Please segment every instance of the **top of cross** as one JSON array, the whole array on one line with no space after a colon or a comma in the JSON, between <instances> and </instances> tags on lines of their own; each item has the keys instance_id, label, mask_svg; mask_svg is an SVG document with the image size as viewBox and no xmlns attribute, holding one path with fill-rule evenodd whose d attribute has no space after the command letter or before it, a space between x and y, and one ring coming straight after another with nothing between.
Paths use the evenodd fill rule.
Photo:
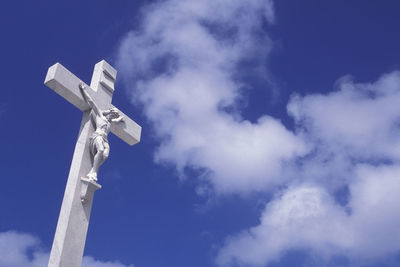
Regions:
<instances>
[{"instance_id":1,"label":"top of cross","mask_svg":"<svg viewBox=\"0 0 400 267\"><path fill-rule=\"evenodd\" d=\"M48 69L48 72L44 83L53 90L82 111L90 110L90 107L83 98L78 85L84 84L87 87L91 88L88 92L98 106L102 109L107 109L115 107L111 103L117 71L109 64L103 60L95 65L90 87L69 71L59 63L55 64ZM124 118L123 123L113 124L111 126L111 131L120 138L129 144L133 145L140 141L141 127L127 116L123 112L119 111Z\"/></svg>"}]
</instances>

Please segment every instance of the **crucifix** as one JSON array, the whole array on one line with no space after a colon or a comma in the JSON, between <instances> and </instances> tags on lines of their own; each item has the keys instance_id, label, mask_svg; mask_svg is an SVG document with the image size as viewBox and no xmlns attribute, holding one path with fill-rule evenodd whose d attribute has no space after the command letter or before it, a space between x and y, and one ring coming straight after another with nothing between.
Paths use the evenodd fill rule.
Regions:
<instances>
[{"instance_id":1,"label":"crucifix","mask_svg":"<svg viewBox=\"0 0 400 267\"><path fill-rule=\"evenodd\" d=\"M83 112L80 129L74 152L57 226L48 264L49 267L76 267L81 266L94 193L101 185L97 183L98 167L108 158L109 146L107 136L110 131L130 145L134 145L140 141L141 127L127 116L112 105L111 103L117 71L110 65L103 60L95 65L90 87L87 85L58 62L49 68L44 83Z\"/></svg>"}]
</instances>

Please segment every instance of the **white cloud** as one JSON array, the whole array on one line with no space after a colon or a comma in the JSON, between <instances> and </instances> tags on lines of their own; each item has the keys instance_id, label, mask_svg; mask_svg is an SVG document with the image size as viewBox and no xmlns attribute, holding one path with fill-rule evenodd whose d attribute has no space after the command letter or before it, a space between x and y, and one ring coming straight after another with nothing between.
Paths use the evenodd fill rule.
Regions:
<instances>
[{"instance_id":1,"label":"white cloud","mask_svg":"<svg viewBox=\"0 0 400 267\"><path fill-rule=\"evenodd\" d=\"M327 260L333 255L338 254L345 255L353 261L354 265L363 260L375 260L392 255L400 250L400 234L397 230L400 220L400 215L398 211L400 200L400 166L392 166L374 167L368 166L357 166L357 175L350 189L351 199L347 207L352 212L346 212L345 208L337 204L331 195L321 187L313 185L305 185L287 189L283 194L267 205L260 219L260 224L228 239L218 255L217 262L221 265L227 265L262 266L274 260L278 260L287 251L299 249L309 249L316 255Z\"/></svg>"},{"instance_id":2,"label":"white cloud","mask_svg":"<svg viewBox=\"0 0 400 267\"><path fill-rule=\"evenodd\" d=\"M329 245L334 246L339 243L344 246L347 245L348 234L346 230L342 228L341 223L346 222L346 214L339 208L334 203L330 196L319 187L311 186L306 186L288 189L284 194L267 205L265 210L261 217L261 221L259 225L230 238L220 252L217 260L220 265L229 265L233 264L261 266L271 261L279 258L283 252L292 249L307 247L314 247L317 249L326 249ZM335 222L331 221L332 216L337 220Z\"/></svg>"},{"instance_id":3,"label":"white cloud","mask_svg":"<svg viewBox=\"0 0 400 267\"><path fill-rule=\"evenodd\" d=\"M48 254L42 251L39 240L35 237L31 235L22 233L18 233L14 231L9 231L0 233L0 266L15 267L37 267L46 266L48 261Z\"/></svg>"},{"instance_id":4,"label":"white cloud","mask_svg":"<svg viewBox=\"0 0 400 267\"><path fill-rule=\"evenodd\" d=\"M356 83L346 76L338 81L338 91L325 95L311 95L303 97L297 96L293 97L288 106L288 111L295 119L299 127L306 130L305 137L319 143L329 146L330 151L338 151L344 155L362 159L385 159L396 160L400 159L400 136L398 136L400 112L396 105L400 100L400 72L396 71L382 76L374 83Z\"/></svg>"},{"instance_id":5,"label":"white cloud","mask_svg":"<svg viewBox=\"0 0 400 267\"><path fill-rule=\"evenodd\" d=\"M109 261L105 262L97 260L96 261L93 257L87 256L86 255L83 259L82 266L85 267L134 267L134 265L127 265L129 266L119 263L121 262L115 261Z\"/></svg>"},{"instance_id":6,"label":"white cloud","mask_svg":"<svg viewBox=\"0 0 400 267\"><path fill-rule=\"evenodd\" d=\"M356 243L353 252L357 257L369 257L373 258L400 251L400 232L397 230L400 223L400 214L398 213L400 200L400 169L399 165L375 167L364 165L358 167L356 171L357 175L356 181L350 185L352 197L349 204L352 210L351 222L350 226L353 230Z\"/></svg>"},{"instance_id":7,"label":"white cloud","mask_svg":"<svg viewBox=\"0 0 400 267\"><path fill-rule=\"evenodd\" d=\"M399 140L398 134L400 113L396 108L396 104L400 99L400 72L393 72L382 76L377 82L369 84L355 83L348 79L341 79L339 83L340 90L326 95L311 95L303 97L295 96L287 107L294 117L305 141L314 147L313 153L300 160L299 166L294 167L287 174L296 177L295 182L300 185L292 186L266 206L259 225L230 238L220 252L218 262L222 265L234 262L244 265L262 265L274 260L278 260L285 252L296 249L309 249L319 256L328 260L334 254L345 255L353 261L362 260L375 260L400 252L400 235L397 230L400 220L400 215L396 212L399 208L400 198L400 171L398 154ZM349 186L349 199L345 206L337 204L332 194L333 189L345 185Z\"/></svg>"},{"instance_id":8,"label":"white cloud","mask_svg":"<svg viewBox=\"0 0 400 267\"><path fill-rule=\"evenodd\" d=\"M40 267L47 266L49 257L49 253L45 251L41 246L40 240L36 237L30 234L13 231L0 232L0 266L9 267ZM133 265L128 266L120 263L117 261L112 261L105 262L97 260L89 256L84 256L82 266L85 267L133 267Z\"/></svg>"},{"instance_id":9,"label":"white cloud","mask_svg":"<svg viewBox=\"0 0 400 267\"><path fill-rule=\"evenodd\" d=\"M273 44L261 27L263 23L275 21L272 1L238 1L218 0L190 1L166 0L151 5L142 11L142 23L138 29L129 33L122 42L119 50L118 67L130 90L133 101L143 104L144 111L160 144L155 154L156 162L172 164L183 177L187 168L199 170L203 179L218 193L231 193L248 194L255 191L264 191L286 183L289 188L268 204L260 218L260 224L227 239L218 256L219 264L262 265L279 258L289 250L307 248L326 260L336 253L345 255L354 261L362 259L376 259L400 251L400 238L396 233L400 220L396 213L398 209L400 143L399 133L400 71L386 74L373 83L357 83L347 76L337 82L338 91L325 95L292 96L287 109L296 122L296 132L290 131L278 120L268 115L261 116L254 124L242 117L239 103L246 87L240 79L240 64L245 60L265 61ZM349 198L346 204L339 205L332 193L343 185L349 188Z\"/></svg>"},{"instance_id":10,"label":"white cloud","mask_svg":"<svg viewBox=\"0 0 400 267\"><path fill-rule=\"evenodd\" d=\"M202 171L202 177L209 182L218 193L244 193L267 190L273 185L281 182L283 164L294 157L305 153L307 149L301 140L283 126L281 122L267 115L261 117L255 124L241 118L237 105L243 85L237 78L237 64L242 60L251 58L263 61L268 53L272 43L265 34L260 34L263 21L274 21L272 1L235 1L221 0L193 1L169 0L152 5L145 9L143 23L140 30L129 33L120 46L118 66L133 92L133 98L144 104L145 115L154 126L154 130L160 141L160 145L155 155L156 161L173 164L182 176L188 167Z\"/></svg>"}]
</instances>

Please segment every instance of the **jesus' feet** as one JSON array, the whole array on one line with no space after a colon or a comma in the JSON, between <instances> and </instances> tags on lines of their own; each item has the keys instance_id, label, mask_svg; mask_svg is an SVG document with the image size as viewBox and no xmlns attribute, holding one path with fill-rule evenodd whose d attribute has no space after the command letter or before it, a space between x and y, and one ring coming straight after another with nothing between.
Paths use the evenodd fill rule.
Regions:
<instances>
[{"instance_id":1,"label":"jesus' feet","mask_svg":"<svg viewBox=\"0 0 400 267\"><path fill-rule=\"evenodd\" d=\"M98 178L97 180L97 174L95 173L90 172L89 174L88 172L87 178L90 180L97 182Z\"/></svg>"}]
</instances>

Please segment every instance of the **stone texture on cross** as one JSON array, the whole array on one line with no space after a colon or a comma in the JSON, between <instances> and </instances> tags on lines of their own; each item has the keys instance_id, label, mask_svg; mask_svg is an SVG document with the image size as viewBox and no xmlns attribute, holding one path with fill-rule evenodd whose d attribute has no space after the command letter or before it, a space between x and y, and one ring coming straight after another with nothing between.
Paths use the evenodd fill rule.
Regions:
<instances>
[{"instance_id":1,"label":"stone texture on cross","mask_svg":"<svg viewBox=\"0 0 400 267\"><path fill-rule=\"evenodd\" d=\"M99 107L104 110L109 109L114 107L111 103L117 71L104 60L95 65L90 87L83 82L59 63L57 63L49 68L45 81L45 84L82 111L83 111L83 116L77 142L75 148L58 222L55 237L53 243L48 266L67 267L76 267L81 266L92 204L94 192L102 187L95 182L85 178L92 165L92 160L89 147L89 138L94 130L93 126L90 120L90 107L83 97L79 87L82 83L86 88L90 88L87 92ZM133 145L140 141L141 127L127 116L119 111L124 118L123 122L115 123L111 123L111 132L129 144Z\"/></svg>"}]
</instances>

